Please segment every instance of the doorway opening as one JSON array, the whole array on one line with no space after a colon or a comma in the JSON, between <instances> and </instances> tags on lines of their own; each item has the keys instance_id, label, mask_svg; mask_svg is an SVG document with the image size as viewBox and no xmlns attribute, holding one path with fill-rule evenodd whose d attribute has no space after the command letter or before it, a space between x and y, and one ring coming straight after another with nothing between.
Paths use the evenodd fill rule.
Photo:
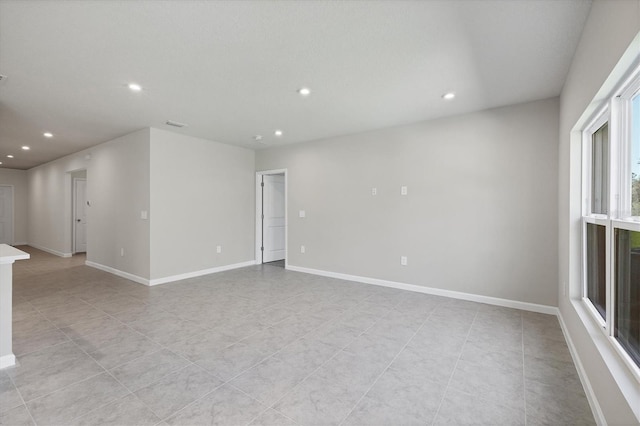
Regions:
<instances>
[{"instance_id":1,"label":"doorway opening","mask_svg":"<svg viewBox=\"0 0 640 426\"><path fill-rule=\"evenodd\" d=\"M256 263L282 267L287 268L287 177L286 169L256 172Z\"/></svg>"},{"instance_id":2,"label":"doorway opening","mask_svg":"<svg viewBox=\"0 0 640 426\"><path fill-rule=\"evenodd\" d=\"M86 170L78 170L71 173L72 187L72 249L72 254L87 253L87 195L86 191L87 181L87 175Z\"/></svg>"},{"instance_id":3,"label":"doorway opening","mask_svg":"<svg viewBox=\"0 0 640 426\"><path fill-rule=\"evenodd\" d=\"M14 187L11 185L0 185L0 244L14 245Z\"/></svg>"}]
</instances>

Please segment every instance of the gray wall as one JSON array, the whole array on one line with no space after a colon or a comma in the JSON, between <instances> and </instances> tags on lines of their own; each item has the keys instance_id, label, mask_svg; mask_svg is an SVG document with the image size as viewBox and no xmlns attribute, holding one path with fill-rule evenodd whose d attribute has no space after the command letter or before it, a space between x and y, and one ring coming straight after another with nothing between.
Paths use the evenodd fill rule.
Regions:
<instances>
[{"instance_id":1,"label":"gray wall","mask_svg":"<svg viewBox=\"0 0 640 426\"><path fill-rule=\"evenodd\" d=\"M27 240L28 191L27 172L23 170L0 168L0 185L12 185L14 196L14 244L25 244Z\"/></svg>"},{"instance_id":2,"label":"gray wall","mask_svg":"<svg viewBox=\"0 0 640 426\"><path fill-rule=\"evenodd\" d=\"M288 168L289 264L297 266L553 306L557 304L557 163L558 99L550 99L395 128L260 151L256 155L256 171ZM408 256L408 266L400 266L400 256ZM408 187L408 196L401 196L399 188L404 185ZM298 218L298 210L306 210L306 218ZM306 245L306 254L300 254L300 245ZM371 196L372 187L377 187L378 195Z\"/></svg>"},{"instance_id":3,"label":"gray wall","mask_svg":"<svg viewBox=\"0 0 640 426\"><path fill-rule=\"evenodd\" d=\"M140 210L149 210L149 129L144 129L91 148L28 170L29 196L29 222L28 241L30 245L61 255L71 253L71 206L72 172L82 169L87 169L87 198L91 204L87 211L87 260L144 278L149 278L150 265L149 256L149 221L140 220ZM123 248L125 256L119 255Z\"/></svg>"},{"instance_id":4,"label":"gray wall","mask_svg":"<svg viewBox=\"0 0 640 426\"><path fill-rule=\"evenodd\" d=\"M610 424L638 424L638 418L633 413L631 406L640 407L640 384L631 374L627 367L619 362L619 358L615 353L608 364L603 361L603 356L614 350L602 332L593 326L591 318L581 313L580 292L581 221L581 154L579 134L571 135L571 130L585 111L640 29L640 0L603 1L596 0L593 4L563 89L560 105L559 190L559 309L606 420ZM638 47L630 49L631 56L637 56Z\"/></svg>"},{"instance_id":5,"label":"gray wall","mask_svg":"<svg viewBox=\"0 0 640 426\"><path fill-rule=\"evenodd\" d=\"M157 129L151 129L151 278L156 279L254 260L255 186L255 155L252 150L223 144ZM222 253L216 253L216 245L222 246Z\"/></svg>"}]
</instances>

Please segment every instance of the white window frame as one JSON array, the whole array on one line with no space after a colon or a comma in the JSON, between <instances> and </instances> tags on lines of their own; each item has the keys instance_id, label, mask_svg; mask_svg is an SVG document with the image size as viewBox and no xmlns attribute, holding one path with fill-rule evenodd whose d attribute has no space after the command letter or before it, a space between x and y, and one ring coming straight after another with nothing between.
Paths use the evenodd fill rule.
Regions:
<instances>
[{"instance_id":1,"label":"white window frame","mask_svg":"<svg viewBox=\"0 0 640 426\"><path fill-rule=\"evenodd\" d=\"M594 115L582 132L582 269L582 302L592 318L599 327L630 370L636 379L640 381L640 368L617 340L615 336L615 267L616 251L615 230L619 229L636 232L640 232L640 217L631 215L631 165L630 161L631 149L631 105L632 99L640 94L640 66L616 91L616 95L605 102ZM604 319L588 297L587 278L587 224L604 226L606 230L605 266L606 270L606 314ZM592 213L593 155L592 135L607 122L609 130L608 153L608 215Z\"/></svg>"}]
</instances>

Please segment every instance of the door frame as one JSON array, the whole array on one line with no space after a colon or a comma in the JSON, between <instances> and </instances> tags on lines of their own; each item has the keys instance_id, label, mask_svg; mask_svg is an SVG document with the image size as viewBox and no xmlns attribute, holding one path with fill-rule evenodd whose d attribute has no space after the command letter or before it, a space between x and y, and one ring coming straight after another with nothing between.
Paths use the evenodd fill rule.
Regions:
<instances>
[{"instance_id":1,"label":"door frame","mask_svg":"<svg viewBox=\"0 0 640 426\"><path fill-rule=\"evenodd\" d=\"M277 175L284 174L285 222L285 269L288 269L288 176L287 169L276 169L272 170L260 171L256 172L256 219L255 250L255 264L262 264L262 250L263 228L262 217L263 211L262 188L261 184L263 175Z\"/></svg>"},{"instance_id":2,"label":"door frame","mask_svg":"<svg viewBox=\"0 0 640 426\"><path fill-rule=\"evenodd\" d=\"M72 177L72 254L77 254L76 247L76 204L77 200L76 199L77 181L84 180L86 185L87 178L82 178ZM86 191L86 186L85 189Z\"/></svg>"},{"instance_id":3,"label":"door frame","mask_svg":"<svg viewBox=\"0 0 640 426\"><path fill-rule=\"evenodd\" d=\"M11 190L11 201L12 209L11 216L12 214L11 220L12 218L10 245L14 246L15 242L15 186L10 184L0 184L0 186L5 187L9 187Z\"/></svg>"}]
</instances>

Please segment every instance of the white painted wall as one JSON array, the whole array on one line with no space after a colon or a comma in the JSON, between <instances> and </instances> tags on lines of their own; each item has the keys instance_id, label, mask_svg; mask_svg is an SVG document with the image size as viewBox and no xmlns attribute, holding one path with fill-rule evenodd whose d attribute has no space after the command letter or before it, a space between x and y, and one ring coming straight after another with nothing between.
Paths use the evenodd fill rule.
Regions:
<instances>
[{"instance_id":1,"label":"white painted wall","mask_svg":"<svg viewBox=\"0 0 640 426\"><path fill-rule=\"evenodd\" d=\"M14 244L25 244L27 241L27 214L28 210L27 205L28 195L27 172L23 170L0 168L0 185L12 185L14 188Z\"/></svg>"},{"instance_id":2,"label":"white painted wall","mask_svg":"<svg viewBox=\"0 0 640 426\"><path fill-rule=\"evenodd\" d=\"M256 155L256 170L287 168L289 189L289 247L288 260L290 265L553 306L557 305L557 159L558 99L550 99L395 128L260 151ZM400 256L408 256L408 266L400 266ZM408 196L400 196L400 187L408 186ZM306 210L306 218L299 218L298 210ZM305 245L306 253L300 254L300 245ZM377 196L370 194L373 187L377 188Z\"/></svg>"},{"instance_id":3,"label":"white painted wall","mask_svg":"<svg viewBox=\"0 0 640 426\"><path fill-rule=\"evenodd\" d=\"M615 361L615 355L609 363L603 362L612 351L602 332L595 327L581 309L580 298L580 198L581 160L579 135L571 135L571 130L592 101L640 29L640 0L624 0L616 1L596 0L593 4L562 92L560 106L559 187L559 309L571 340L574 344L591 387L608 424L637 424L640 420L640 385L625 366ZM638 47L633 47L630 52L632 56L638 54ZM565 295L565 284L569 288ZM633 407L638 411L634 416Z\"/></svg>"},{"instance_id":4,"label":"white painted wall","mask_svg":"<svg viewBox=\"0 0 640 426\"><path fill-rule=\"evenodd\" d=\"M255 155L252 150L218 143L158 129L152 128L151 133L151 279L160 279L254 260L255 188ZM222 253L216 254L216 245L222 245Z\"/></svg>"},{"instance_id":5,"label":"white painted wall","mask_svg":"<svg viewBox=\"0 0 640 426\"><path fill-rule=\"evenodd\" d=\"M150 134L149 129L143 129L91 148L28 170L29 196L29 244L60 255L71 253L71 240L72 172L81 169L87 169L87 197L91 204L87 212L88 222L87 229L88 239L87 260L94 263L148 279L150 269L149 250L149 222L140 219L140 210L149 210L149 142ZM125 256L119 255L123 248ZM92 156L88 161L86 155Z\"/></svg>"}]
</instances>

